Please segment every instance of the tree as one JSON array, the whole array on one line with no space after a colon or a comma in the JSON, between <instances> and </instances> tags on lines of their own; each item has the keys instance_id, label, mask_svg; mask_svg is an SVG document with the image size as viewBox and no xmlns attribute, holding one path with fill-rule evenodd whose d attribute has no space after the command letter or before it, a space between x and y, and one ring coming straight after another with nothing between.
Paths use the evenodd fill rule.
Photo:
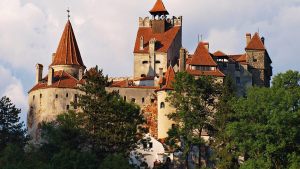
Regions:
<instances>
[{"instance_id":1,"label":"tree","mask_svg":"<svg viewBox=\"0 0 300 169\"><path fill-rule=\"evenodd\" d=\"M19 121L21 120L20 119L19 115L21 112L21 110L15 107L15 106L11 101L10 99L4 96L0 100L0 153L7 145L8 144L14 144L23 147L28 139L24 136L26 131L24 128L24 123Z\"/></svg>"},{"instance_id":2,"label":"tree","mask_svg":"<svg viewBox=\"0 0 300 169\"><path fill-rule=\"evenodd\" d=\"M80 87L83 94L79 96L78 106L81 108L84 115L85 122L83 128L88 133L89 143L94 151L101 159L109 154L120 153L128 153L134 146L139 138L138 135L139 130L137 129L145 122L138 106L132 103L128 103L121 98L117 92L107 93L105 89L110 83L107 77L103 76L102 70L98 70L98 66L86 72L86 83Z\"/></svg>"},{"instance_id":3,"label":"tree","mask_svg":"<svg viewBox=\"0 0 300 169\"><path fill-rule=\"evenodd\" d=\"M216 83L214 83L214 79L210 77L202 76L196 79L191 75L185 72L180 72L176 74L175 79L173 85L174 90L169 93L168 100L171 104L176 110L175 112L170 114L169 118L177 123L175 127L169 131L170 137L167 139L174 144L174 139L181 143L185 145L184 148L185 148L184 153L187 161L189 151L191 146L195 145L202 146L203 142L202 138L201 138L203 130L207 130L211 128L211 118L213 114L214 110L214 100L216 96ZM201 166L201 153L199 150L199 166Z\"/></svg>"},{"instance_id":4,"label":"tree","mask_svg":"<svg viewBox=\"0 0 300 169\"><path fill-rule=\"evenodd\" d=\"M299 164L300 150L299 143L300 145L300 93L299 80L292 79L298 74L300 73L288 71L288 72L274 76L273 85L271 88L260 88L254 87L248 90L246 98L239 98L233 104L234 113L235 120L227 124L225 132L230 138L229 146L246 159L241 168L285 168L288 166L292 167Z\"/></svg>"},{"instance_id":5,"label":"tree","mask_svg":"<svg viewBox=\"0 0 300 169\"><path fill-rule=\"evenodd\" d=\"M129 162L130 161L121 154L113 154L109 155L104 159L99 168L100 169L132 169L135 167L130 166Z\"/></svg>"},{"instance_id":6,"label":"tree","mask_svg":"<svg viewBox=\"0 0 300 169\"><path fill-rule=\"evenodd\" d=\"M214 151L214 159L216 160L216 164L217 168L222 169L231 169L238 168L238 164L237 157L234 153L234 150L231 149L229 145L230 139L226 133L224 132L228 123L234 120L234 112L232 106L232 101L235 99L236 95L235 93L236 91L235 85L234 85L232 80L231 77L226 77L223 84L221 86L221 90L219 98L218 96L218 101L216 106L217 110L214 116L213 125L214 130L212 130L211 135L213 137L213 141L211 145Z\"/></svg>"}]
</instances>

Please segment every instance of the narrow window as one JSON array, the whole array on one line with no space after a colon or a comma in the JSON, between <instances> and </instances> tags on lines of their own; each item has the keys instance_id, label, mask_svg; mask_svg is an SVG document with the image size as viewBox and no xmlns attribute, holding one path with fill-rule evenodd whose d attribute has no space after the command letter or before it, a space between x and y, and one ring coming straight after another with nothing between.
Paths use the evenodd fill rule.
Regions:
<instances>
[{"instance_id":1,"label":"narrow window","mask_svg":"<svg viewBox=\"0 0 300 169\"><path fill-rule=\"evenodd\" d=\"M42 94L40 94L40 98L42 98Z\"/></svg>"},{"instance_id":2,"label":"narrow window","mask_svg":"<svg viewBox=\"0 0 300 169\"><path fill-rule=\"evenodd\" d=\"M67 104L66 109L69 110L69 105L68 106Z\"/></svg>"},{"instance_id":3,"label":"narrow window","mask_svg":"<svg viewBox=\"0 0 300 169\"><path fill-rule=\"evenodd\" d=\"M33 100L35 100L35 95L33 95Z\"/></svg>"},{"instance_id":4,"label":"narrow window","mask_svg":"<svg viewBox=\"0 0 300 169\"><path fill-rule=\"evenodd\" d=\"M154 103L155 99L151 99L151 103Z\"/></svg>"},{"instance_id":5,"label":"narrow window","mask_svg":"<svg viewBox=\"0 0 300 169\"><path fill-rule=\"evenodd\" d=\"M150 149L153 148L153 143L151 142L149 142L149 147Z\"/></svg>"},{"instance_id":6,"label":"narrow window","mask_svg":"<svg viewBox=\"0 0 300 169\"><path fill-rule=\"evenodd\" d=\"M132 97L131 102L135 103L135 98L133 98Z\"/></svg>"},{"instance_id":7,"label":"narrow window","mask_svg":"<svg viewBox=\"0 0 300 169\"><path fill-rule=\"evenodd\" d=\"M240 77L236 77L236 84L240 84Z\"/></svg>"},{"instance_id":8,"label":"narrow window","mask_svg":"<svg viewBox=\"0 0 300 169\"><path fill-rule=\"evenodd\" d=\"M74 100L74 109L77 109L78 97L77 93L76 95L75 93Z\"/></svg>"},{"instance_id":9,"label":"narrow window","mask_svg":"<svg viewBox=\"0 0 300 169\"><path fill-rule=\"evenodd\" d=\"M126 96L124 96L124 101L126 101Z\"/></svg>"},{"instance_id":10,"label":"narrow window","mask_svg":"<svg viewBox=\"0 0 300 169\"><path fill-rule=\"evenodd\" d=\"M148 61L143 61L142 64L148 64Z\"/></svg>"},{"instance_id":11,"label":"narrow window","mask_svg":"<svg viewBox=\"0 0 300 169\"><path fill-rule=\"evenodd\" d=\"M163 102L160 103L160 107L161 109L165 108L165 103Z\"/></svg>"},{"instance_id":12,"label":"narrow window","mask_svg":"<svg viewBox=\"0 0 300 169\"><path fill-rule=\"evenodd\" d=\"M146 102L145 101L144 97L143 99L142 97L142 103Z\"/></svg>"},{"instance_id":13,"label":"narrow window","mask_svg":"<svg viewBox=\"0 0 300 169\"><path fill-rule=\"evenodd\" d=\"M160 64L161 62L159 60L154 62L157 64Z\"/></svg>"},{"instance_id":14,"label":"narrow window","mask_svg":"<svg viewBox=\"0 0 300 169\"><path fill-rule=\"evenodd\" d=\"M68 94L68 93L66 93L66 97L70 96Z\"/></svg>"},{"instance_id":15,"label":"narrow window","mask_svg":"<svg viewBox=\"0 0 300 169\"><path fill-rule=\"evenodd\" d=\"M56 94L55 96L56 100L58 98L58 94Z\"/></svg>"}]
</instances>

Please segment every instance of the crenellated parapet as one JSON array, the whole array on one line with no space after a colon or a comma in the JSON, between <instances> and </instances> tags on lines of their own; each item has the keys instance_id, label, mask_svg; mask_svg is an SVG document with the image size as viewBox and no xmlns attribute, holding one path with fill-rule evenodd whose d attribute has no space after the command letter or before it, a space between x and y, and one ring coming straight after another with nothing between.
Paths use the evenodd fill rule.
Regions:
<instances>
[{"instance_id":1,"label":"crenellated parapet","mask_svg":"<svg viewBox=\"0 0 300 169\"><path fill-rule=\"evenodd\" d=\"M161 21L165 21L166 25L170 25L171 27L178 26L182 26L182 16L177 17L173 16L172 18L165 18L162 16L163 17L153 18L155 19L151 19L148 17L144 17L146 18L139 17L139 27L143 27L148 28L152 27L154 22Z\"/></svg>"},{"instance_id":2,"label":"crenellated parapet","mask_svg":"<svg viewBox=\"0 0 300 169\"><path fill-rule=\"evenodd\" d=\"M146 18L139 17L139 27L151 27L151 22L149 17L144 17Z\"/></svg>"}]
</instances>

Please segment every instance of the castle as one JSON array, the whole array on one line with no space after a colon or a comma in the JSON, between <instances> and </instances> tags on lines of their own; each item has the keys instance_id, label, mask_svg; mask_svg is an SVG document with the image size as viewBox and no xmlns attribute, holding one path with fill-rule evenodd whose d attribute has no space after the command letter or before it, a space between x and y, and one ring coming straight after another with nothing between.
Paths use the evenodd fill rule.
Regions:
<instances>
[{"instance_id":1,"label":"castle","mask_svg":"<svg viewBox=\"0 0 300 169\"><path fill-rule=\"evenodd\" d=\"M175 110L166 100L169 91L173 90L172 85L176 72L185 71L192 75L196 78L200 76L211 76L215 77L217 81L222 83L225 76L230 76L236 84L239 95L243 95L247 87L252 86L269 87L272 74L271 60L265 47L264 42L266 40L257 33L252 34L246 33L246 43L245 51L240 54L231 55L223 53L222 51L210 52L208 42L200 42L194 52L190 52L183 48L182 41L182 35L183 17L168 17L169 14L161 0L157 0L153 8L149 12L153 17L139 18L139 26L133 51L134 57L134 73L132 77L128 78L110 78L114 81L111 86L107 87L107 91L118 91L125 101L137 103L139 105L147 120L150 134L157 139L163 139L167 137L167 132L171 127L173 122L167 118L167 114ZM47 75L43 77L43 65L39 64L36 65L36 81L34 86L28 93L29 110L27 124L29 133L37 143L40 138L40 129L42 121L50 121L55 120L56 116L69 110L77 110L76 102L78 97L81 93L77 86L84 84L83 75L86 68L82 60L70 20L68 20L64 30L56 52L52 57L52 62L49 66L49 70ZM71 106L71 102L76 103Z\"/></svg>"}]
</instances>

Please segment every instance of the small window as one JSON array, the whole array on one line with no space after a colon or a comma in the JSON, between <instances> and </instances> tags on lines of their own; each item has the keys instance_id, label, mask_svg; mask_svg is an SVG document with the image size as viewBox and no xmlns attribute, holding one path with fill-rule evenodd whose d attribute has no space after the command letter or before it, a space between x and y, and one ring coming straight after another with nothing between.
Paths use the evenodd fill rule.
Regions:
<instances>
[{"instance_id":1,"label":"small window","mask_svg":"<svg viewBox=\"0 0 300 169\"><path fill-rule=\"evenodd\" d=\"M40 94L40 98L42 98L42 94Z\"/></svg>"},{"instance_id":2,"label":"small window","mask_svg":"<svg viewBox=\"0 0 300 169\"><path fill-rule=\"evenodd\" d=\"M257 59L253 58L253 62L257 62Z\"/></svg>"},{"instance_id":3,"label":"small window","mask_svg":"<svg viewBox=\"0 0 300 169\"><path fill-rule=\"evenodd\" d=\"M133 99L132 97L131 102L135 103L136 99L134 97Z\"/></svg>"},{"instance_id":4,"label":"small window","mask_svg":"<svg viewBox=\"0 0 300 169\"><path fill-rule=\"evenodd\" d=\"M145 101L145 98L142 98L142 103L146 102Z\"/></svg>"},{"instance_id":5,"label":"small window","mask_svg":"<svg viewBox=\"0 0 300 169\"><path fill-rule=\"evenodd\" d=\"M153 143L151 142L149 142L149 147L150 149L153 148Z\"/></svg>"},{"instance_id":6,"label":"small window","mask_svg":"<svg viewBox=\"0 0 300 169\"><path fill-rule=\"evenodd\" d=\"M123 97L124 101L126 101L126 96Z\"/></svg>"},{"instance_id":7,"label":"small window","mask_svg":"<svg viewBox=\"0 0 300 169\"><path fill-rule=\"evenodd\" d=\"M159 60L154 62L157 64L160 64L161 62Z\"/></svg>"},{"instance_id":8,"label":"small window","mask_svg":"<svg viewBox=\"0 0 300 169\"><path fill-rule=\"evenodd\" d=\"M240 77L236 77L236 84L240 84L241 82L240 81Z\"/></svg>"},{"instance_id":9,"label":"small window","mask_svg":"<svg viewBox=\"0 0 300 169\"><path fill-rule=\"evenodd\" d=\"M146 77L146 75L144 74L142 74L141 77Z\"/></svg>"},{"instance_id":10,"label":"small window","mask_svg":"<svg viewBox=\"0 0 300 169\"><path fill-rule=\"evenodd\" d=\"M77 109L78 98L77 94L75 94L74 99L74 109Z\"/></svg>"},{"instance_id":11,"label":"small window","mask_svg":"<svg viewBox=\"0 0 300 169\"><path fill-rule=\"evenodd\" d=\"M154 103L155 99L151 99L151 103Z\"/></svg>"},{"instance_id":12,"label":"small window","mask_svg":"<svg viewBox=\"0 0 300 169\"><path fill-rule=\"evenodd\" d=\"M35 100L35 95L33 95L33 100Z\"/></svg>"},{"instance_id":13,"label":"small window","mask_svg":"<svg viewBox=\"0 0 300 169\"><path fill-rule=\"evenodd\" d=\"M68 106L67 104L66 109L69 110L69 105Z\"/></svg>"},{"instance_id":14,"label":"small window","mask_svg":"<svg viewBox=\"0 0 300 169\"><path fill-rule=\"evenodd\" d=\"M142 64L148 64L148 61L143 61Z\"/></svg>"},{"instance_id":15,"label":"small window","mask_svg":"<svg viewBox=\"0 0 300 169\"><path fill-rule=\"evenodd\" d=\"M235 64L235 68L237 72L238 71L240 70L240 65L239 64Z\"/></svg>"},{"instance_id":16,"label":"small window","mask_svg":"<svg viewBox=\"0 0 300 169\"><path fill-rule=\"evenodd\" d=\"M165 103L163 102L160 103L160 107L161 109L165 108Z\"/></svg>"},{"instance_id":17,"label":"small window","mask_svg":"<svg viewBox=\"0 0 300 169\"><path fill-rule=\"evenodd\" d=\"M68 94L68 93L66 93L66 97L70 96Z\"/></svg>"},{"instance_id":18,"label":"small window","mask_svg":"<svg viewBox=\"0 0 300 169\"><path fill-rule=\"evenodd\" d=\"M56 94L55 96L56 100L58 98L58 94Z\"/></svg>"}]
</instances>

